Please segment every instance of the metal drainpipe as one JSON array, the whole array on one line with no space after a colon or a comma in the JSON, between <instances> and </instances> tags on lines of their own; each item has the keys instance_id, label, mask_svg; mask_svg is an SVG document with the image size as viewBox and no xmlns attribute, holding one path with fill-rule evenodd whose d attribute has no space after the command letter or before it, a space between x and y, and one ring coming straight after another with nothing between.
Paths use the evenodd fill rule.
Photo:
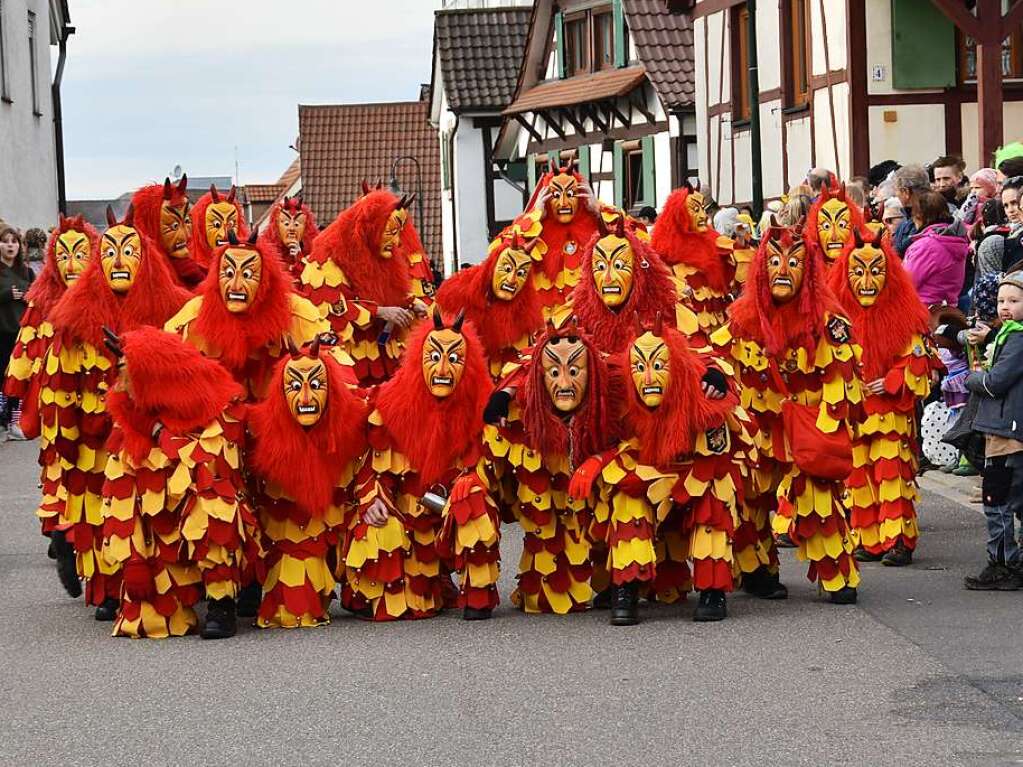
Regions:
<instances>
[{"instance_id":1,"label":"metal drainpipe","mask_svg":"<svg viewBox=\"0 0 1023 767\"><path fill-rule=\"evenodd\" d=\"M67 215L63 137L61 93L60 91L67 50L67 39L76 32L74 26L64 25L59 42L59 56L54 80L51 86L51 95L54 113L54 129L59 211L63 215Z\"/></svg>"},{"instance_id":2,"label":"metal drainpipe","mask_svg":"<svg viewBox=\"0 0 1023 767\"><path fill-rule=\"evenodd\" d=\"M460 115L456 113L454 126L448 139L449 174L452 196L452 225L453 249L452 274L457 273L460 267L458 245L457 206L456 183L456 170L454 144L456 135L460 124Z\"/></svg>"}]
</instances>

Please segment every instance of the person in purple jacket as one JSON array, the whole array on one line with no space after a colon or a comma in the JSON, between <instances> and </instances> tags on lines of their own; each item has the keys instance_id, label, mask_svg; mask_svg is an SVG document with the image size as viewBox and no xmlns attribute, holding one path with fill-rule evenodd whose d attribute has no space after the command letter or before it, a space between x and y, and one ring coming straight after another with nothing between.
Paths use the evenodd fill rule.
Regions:
<instances>
[{"instance_id":1,"label":"person in purple jacket","mask_svg":"<svg viewBox=\"0 0 1023 767\"><path fill-rule=\"evenodd\" d=\"M954 220L942 195L929 190L918 195L913 200L912 216L918 233L913 235L905 256L904 266L910 275L921 301L928 306L944 303L953 306L957 305L964 281L969 244L963 223Z\"/></svg>"}]
</instances>

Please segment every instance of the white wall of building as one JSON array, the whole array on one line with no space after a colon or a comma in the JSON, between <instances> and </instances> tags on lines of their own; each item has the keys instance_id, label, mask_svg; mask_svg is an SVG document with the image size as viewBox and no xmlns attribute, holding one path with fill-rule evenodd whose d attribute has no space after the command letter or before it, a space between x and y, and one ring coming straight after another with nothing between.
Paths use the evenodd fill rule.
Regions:
<instances>
[{"instance_id":1,"label":"white wall of building","mask_svg":"<svg viewBox=\"0 0 1023 767\"><path fill-rule=\"evenodd\" d=\"M489 242L489 234L487 230L486 181L486 170L483 157L483 138L480 130L473 127L471 116L462 116L454 140L454 195L456 215L455 225L458 244L458 258L460 264L478 263L485 259Z\"/></svg>"},{"instance_id":2,"label":"white wall of building","mask_svg":"<svg viewBox=\"0 0 1023 767\"><path fill-rule=\"evenodd\" d=\"M50 65L50 30L49 7L47 0L3 0L0 24L4 38L6 70L10 101L0 101L0 218L24 230L31 227L47 228L55 224L58 208ZM37 67L36 78L39 115L33 113L28 28L28 15L30 11L36 14L35 47Z\"/></svg>"}]
</instances>

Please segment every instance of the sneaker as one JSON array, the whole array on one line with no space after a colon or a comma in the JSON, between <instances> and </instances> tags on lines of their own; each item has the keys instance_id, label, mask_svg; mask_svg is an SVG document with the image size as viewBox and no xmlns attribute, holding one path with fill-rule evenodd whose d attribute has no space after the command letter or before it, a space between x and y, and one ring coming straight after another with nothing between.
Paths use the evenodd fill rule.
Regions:
<instances>
[{"instance_id":1,"label":"sneaker","mask_svg":"<svg viewBox=\"0 0 1023 767\"><path fill-rule=\"evenodd\" d=\"M971 465L967 463L955 467L951 473L955 476L964 477L976 476L980 473Z\"/></svg>"},{"instance_id":2,"label":"sneaker","mask_svg":"<svg viewBox=\"0 0 1023 767\"><path fill-rule=\"evenodd\" d=\"M8 431L6 439L9 441L26 441L26 438L19 425L12 425Z\"/></svg>"},{"instance_id":3,"label":"sneaker","mask_svg":"<svg viewBox=\"0 0 1023 767\"><path fill-rule=\"evenodd\" d=\"M964 580L964 587L969 590L980 590L1013 591L1021 589L1020 577L1002 563L991 562L976 576L967 576Z\"/></svg>"},{"instance_id":4,"label":"sneaker","mask_svg":"<svg viewBox=\"0 0 1023 767\"><path fill-rule=\"evenodd\" d=\"M913 551L907 548L900 539L894 547L884 554L881 559L882 565L893 567L902 567L912 564Z\"/></svg>"}]
</instances>

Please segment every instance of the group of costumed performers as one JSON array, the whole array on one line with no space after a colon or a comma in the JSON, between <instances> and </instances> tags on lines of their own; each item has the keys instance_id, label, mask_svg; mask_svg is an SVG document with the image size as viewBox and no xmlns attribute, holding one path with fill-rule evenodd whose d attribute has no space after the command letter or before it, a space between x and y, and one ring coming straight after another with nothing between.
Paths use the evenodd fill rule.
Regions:
<instances>
[{"instance_id":1,"label":"group of costumed performers","mask_svg":"<svg viewBox=\"0 0 1023 767\"><path fill-rule=\"evenodd\" d=\"M330 623L331 602L367 621L422 619L456 607L468 621L490 618L497 605L502 533L517 523L523 540L511 604L525 613L565 614L609 606L612 625L638 624L640 601L673 603L696 591L695 621L726 618L728 594L738 587L763 599L783 599L776 539L787 536L831 603L855 603L860 579L857 560L909 565L918 541L915 412L940 367L930 340L928 317L887 237L870 229L836 183L824 189L804 226L771 226L756 246L719 235L709 225L702 193L689 187L672 192L652 234L621 210L599 203L575 167L550 165L525 212L495 238L482 262L453 275L435 292L431 263L407 212L415 199L363 184L362 194L321 231L302 197L281 197L251 235L234 193L211 189L190 208L184 179L140 188L122 221L110 213L102 236L81 219L60 219L49 240L44 269L31 292L3 389L24 401L23 429L39 439L42 497L37 511L64 589L87 600L118 637L233 636L240 616L263 628L315 627ZM209 603L202 626L194 608Z\"/></svg>"}]
</instances>

